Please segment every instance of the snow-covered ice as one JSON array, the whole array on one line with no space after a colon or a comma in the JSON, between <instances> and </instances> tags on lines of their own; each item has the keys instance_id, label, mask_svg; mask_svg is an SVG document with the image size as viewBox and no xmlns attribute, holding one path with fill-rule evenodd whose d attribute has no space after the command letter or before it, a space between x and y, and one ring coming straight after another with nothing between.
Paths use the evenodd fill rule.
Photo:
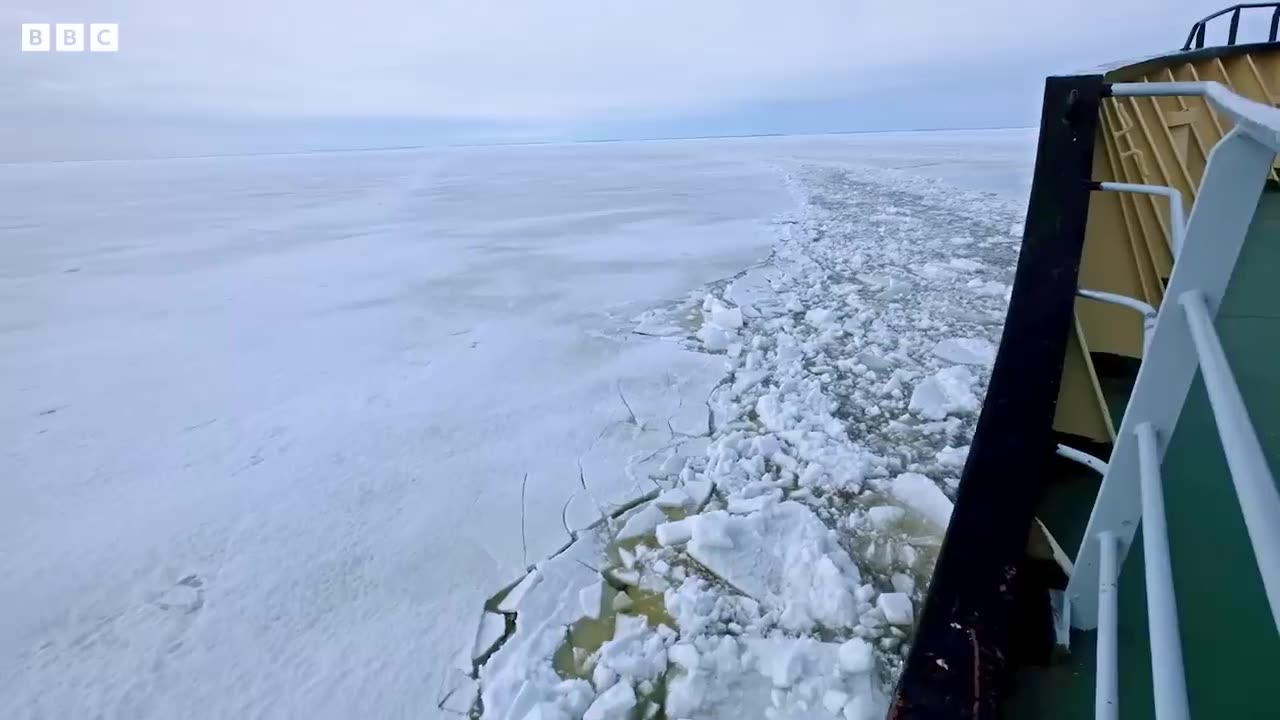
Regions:
<instances>
[{"instance_id":1,"label":"snow-covered ice","mask_svg":"<svg viewBox=\"0 0 1280 720\"><path fill-rule=\"evenodd\" d=\"M811 630L818 626L836 629L856 625L856 602L853 595L862 580L856 565L839 543L835 532L822 523L811 510L795 501L763 507L742 518L720 511L701 514L687 520L693 530L687 553L710 572L768 609L777 609L781 627L790 630Z\"/></svg>"},{"instance_id":2,"label":"snow-covered ice","mask_svg":"<svg viewBox=\"0 0 1280 720\"><path fill-rule=\"evenodd\" d=\"M938 343L933 349L933 353L944 360L955 363L977 365L989 365L993 363L996 355L996 347L989 341L983 338L948 338Z\"/></svg>"},{"instance_id":3,"label":"snow-covered ice","mask_svg":"<svg viewBox=\"0 0 1280 720\"><path fill-rule=\"evenodd\" d=\"M908 407L910 411L930 420L941 420L952 414L967 414L976 412L980 407L980 400L974 392L975 376L963 366L955 366L939 370L917 385L912 394Z\"/></svg>"},{"instance_id":4,"label":"snow-covered ice","mask_svg":"<svg viewBox=\"0 0 1280 720\"><path fill-rule=\"evenodd\" d=\"M0 478L0 717L453 716L482 694L485 708L541 718L580 717L602 694L590 682L561 678L550 663L567 624L634 601L601 585L604 519L646 493L659 511L725 513L727 522L753 522L794 504L837 535L816 559L835 568L815 578L850 588L856 618L844 628L900 649L874 599L895 589L891 574L919 571L929 548L901 544L896 523L873 529L860 504L887 505L894 474L916 471L943 482L943 447L966 445L973 403L943 395L942 418L909 415L908 399L922 382L950 369L930 349L949 338L997 339L1015 245L950 242L1007 235L1030 173L1031 132L758 139L0 166ZM703 700L807 667L815 683L764 691L781 718L842 701L844 718L879 707L878 674L844 677L824 644L769 647L763 634L788 622L847 617L848 604L772 607L785 584L763 584L762 600L727 592L647 534L676 526L649 512L635 528L634 582L661 596L675 628L645 632L707 652L722 632L759 632L732 652L743 672L704 686ZM539 569L496 609L516 615L516 634L499 638L478 679L456 666L458 655L487 654L498 623L479 613L492 593L519 580L531 564ZM928 161L926 172L979 192L945 194L898 171ZM973 398L980 397L986 366L968 363ZM893 658L877 644L881 672L892 673ZM819 229L829 241L804 244Z\"/></svg>"},{"instance_id":5,"label":"snow-covered ice","mask_svg":"<svg viewBox=\"0 0 1280 720\"><path fill-rule=\"evenodd\" d=\"M953 507L953 503L931 479L918 473L903 473L892 480L890 488L893 496L906 507L922 516L940 530L945 530L948 525Z\"/></svg>"}]
</instances>

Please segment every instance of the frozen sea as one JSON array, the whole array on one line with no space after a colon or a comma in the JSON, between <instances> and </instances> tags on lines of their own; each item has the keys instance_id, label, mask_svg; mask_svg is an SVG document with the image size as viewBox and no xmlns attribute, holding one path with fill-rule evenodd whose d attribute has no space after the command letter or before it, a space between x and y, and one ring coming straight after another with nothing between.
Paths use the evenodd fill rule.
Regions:
<instances>
[{"instance_id":1,"label":"frozen sea","mask_svg":"<svg viewBox=\"0 0 1280 720\"><path fill-rule=\"evenodd\" d=\"M436 717L443 672L470 632L483 599L567 542L561 509L583 490L601 502L623 502L643 489L623 471L630 460L670 439L669 428L621 423L643 416L692 423L684 399L704 396L725 374L721 359L631 331L639 314L743 270L768 255L796 201L793 173L812 166L861 166L917 174L1024 203L1034 157L1034 130L1010 130L503 147L0 166L0 482L0 718Z\"/></svg>"}]
</instances>

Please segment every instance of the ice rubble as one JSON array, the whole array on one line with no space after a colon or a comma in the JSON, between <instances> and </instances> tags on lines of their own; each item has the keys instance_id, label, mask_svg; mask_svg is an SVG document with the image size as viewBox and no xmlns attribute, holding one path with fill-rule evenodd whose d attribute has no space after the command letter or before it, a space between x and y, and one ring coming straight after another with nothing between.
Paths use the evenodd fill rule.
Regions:
<instances>
[{"instance_id":1,"label":"ice rubble","mask_svg":"<svg viewBox=\"0 0 1280 720\"><path fill-rule=\"evenodd\" d=\"M767 262L698 297L683 316L701 314L690 347L723 355L728 375L707 399L710 437L647 468L652 499L585 530L565 552L539 565L497 608L516 617L516 628L480 670L483 717L517 720L650 718L662 710L668 718L868 718L883 715L952 505L953 494L998 341L1016 251L1000 235L1018 220L1016 212L991 196L933 192L926 181L853 171L809 170L794 184L809 200L805 213ZM572 628L583 622L613 622L612 636L595 648L574 645ZM641 331L677 327L679 322L652 311L641 317Z\"/></svg>"}]
</instances>

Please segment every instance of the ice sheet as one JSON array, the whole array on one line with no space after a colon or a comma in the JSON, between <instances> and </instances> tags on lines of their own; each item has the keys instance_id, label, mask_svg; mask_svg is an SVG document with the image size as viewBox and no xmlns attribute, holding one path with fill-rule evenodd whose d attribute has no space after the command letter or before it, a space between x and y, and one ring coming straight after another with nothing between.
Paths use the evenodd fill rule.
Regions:
<instances>
[{"instance_id":1,"label":"ice sheet","mask_svg":"<svg viewBox=\"0 0 1280 720\"><path fill-rule=\"evenodd\" d=\"M0 166L0 575L0 717L62 717L447 716L450 650L474 643L475 614L487 596L566 543L565 504L585 497L588 510L624 501L650 481L637 469L692 427L723 371L723 358L684 350L677 342L631 334L641 313L764 258L792 201L782 176L809 163L909 166L950 147L942 168L959 180L988 173L991 187L1013 187L1026 168L991 161L1017 153L1025 134L797 138Z\"/></svg>"}]
</instances>

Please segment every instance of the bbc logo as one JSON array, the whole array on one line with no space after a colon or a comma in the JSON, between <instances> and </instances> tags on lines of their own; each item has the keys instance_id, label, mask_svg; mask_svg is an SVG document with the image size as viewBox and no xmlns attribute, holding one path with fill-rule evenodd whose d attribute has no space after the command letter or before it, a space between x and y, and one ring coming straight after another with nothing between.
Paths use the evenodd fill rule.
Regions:
<instances>
[{"instance_id":1,"label":"bbc logo","mask_svg":"<svg viewBox=\"0 0 1280 720\"><path fill-rule=\"evenodd\" d=\"M91 23L87 25L80 23L24 23L21 27L22 34L21 43L21 52L48 52L51 48L59 52L81 52L87 49L92 52L116 52L119 48L118 23Z\"/></svg>"}]
</instances>

